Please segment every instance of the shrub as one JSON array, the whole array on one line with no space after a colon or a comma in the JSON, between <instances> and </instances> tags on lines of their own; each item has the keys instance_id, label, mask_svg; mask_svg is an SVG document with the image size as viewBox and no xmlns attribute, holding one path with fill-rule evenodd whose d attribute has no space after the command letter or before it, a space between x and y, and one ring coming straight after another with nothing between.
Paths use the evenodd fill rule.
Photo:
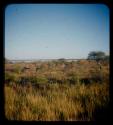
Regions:
<instances>
[{"instance_id":1,"label":"shrub","mask_svg":"<svg viewBox=\"0 0 113 125\"><path fill-rule=\"evenodd\" d=\"M26 77L28 76L22 76L20 79L20 83L24 85L26 85L30 83L33 85L42 84L47 83L49 81L44 77L40 77L32 76Z\"/></svg>"},{"instance_id":2,"label":"shrub","mask_svg":"<svg viewBox=\"0 0 113 125\"><path fill-rule=\"evenodd\" d=\"M14 69L14 72L17 73L21 73L21 68L18 66L17 65Z\"/></svg>"},{"instance_id":3,"label":"shrub","mask_svg":"<svg viewBox=\"0 0 113 125\"><path fill-rule=\"evenodd\" d=\"M42 84L47 83L48 82L47 78L43 77L37 77L36 80L37 82L35 83Z\"/></svg>"},{"instance_id":4,"label":"shrub","mask_svg":"<svg viewBox=\"0 0 113 125\"><path fill-rule=\"evenodd\" d=\"M20 77L16 74L13 74L5 73L5 83L10 84L10 82L18 82L19 78Z\"/></svg>"},{"instance_id":5,"label":"shrub","mask_svg":"<svg viewBox=\"0 0 113 125\"><path fill-rule=\"evenodd\" d=\"M81 77L80 82L86 84L84 85L89 84L91 83L91 79L89 78L82 78Z\"/></svg>"},{"instance_id":6,"label":"shrub","mask_svg":"<svg viewBox=\"0 0 113 125\"><path fill-rule=\"evenodd\" d=\"M27 77L28 76L22 76L20 80L20 83L23 84L32 83L36 83L37 81L36 77L31 76Z\"/></svg>"},{"instance_id":7,"label":"shrub","mask_svg":"<svg viewBox=\"0 0 113 125\"><path fill-rule=\"evenodd\" d=\"M70 73L68 77L68 80L70 84L74 84L79 83L80 80L78 75L75 73Z\"/></svg>"},{"instance_id":8,"label":"shrub","mask_svg":"<svg viewBox=\"0 0 113 125\"><path fill-rule=\"evenodd\" d=\"M91 73L90 80L92 82L97 82L101 83L105 81L104 80L103 73L99 71L95 71L94 73Z\"/></svg>"}]
</instances>

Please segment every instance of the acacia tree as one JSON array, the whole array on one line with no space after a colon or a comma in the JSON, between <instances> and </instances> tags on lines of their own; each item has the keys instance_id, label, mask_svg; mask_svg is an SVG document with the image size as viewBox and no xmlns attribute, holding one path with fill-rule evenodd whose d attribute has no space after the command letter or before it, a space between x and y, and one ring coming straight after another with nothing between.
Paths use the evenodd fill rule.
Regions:
<instances>
[{"instance_id":1,"label":"acacia tree","mask_svg":"<svg viewBox=\"0 0 113 125\"><path fill-rule=\"evenodd\" d=\"M96 60L97 62L104 59L105 57L105 53L100 51L91 51L88 55L88 60Z\"/></svg>"}]
</instances>

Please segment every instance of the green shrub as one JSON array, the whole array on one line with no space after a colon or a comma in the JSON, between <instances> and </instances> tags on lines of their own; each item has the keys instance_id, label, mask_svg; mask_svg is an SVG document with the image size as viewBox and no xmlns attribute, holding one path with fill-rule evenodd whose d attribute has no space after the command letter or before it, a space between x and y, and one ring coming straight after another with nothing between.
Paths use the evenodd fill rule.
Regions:
<instances>
[{"instance_id":1,"label":"green shrub","mask_svg":"<svg viewBox=\"0 0 113 125\"><path fill-rule=\"evenodd\" d=\"M20 83L25 84L30 83L36 85L36 84L40 84L47 83L49 81L44 77L40 77L32 76L28 77L26 76L22 76L20 82Z\"/></svg>"},{"instance_id":2,"label":"green shrub","mask_svg":"<svg viewBox=\"0 0 113 125\"><path fill-rule=\"evenodd\" d=\"M17 73L21 73L21 68L18 66L17 65L14 69L14 72Z\"/></svg>"},{"instance_id":3,"label":"green shrub","mask_svg":"<svg viewBox=\"0 0 113 125\"><path fill-rule=\"evenodd\" d=\"M41 84L47 83L49 81L44 77L39 77L37 78L36 79L36 83Z\"/></svg>"},{"instance_id":4,"label":"green shrub","mask_svg":"<svg viewBox=\"0 0 113 125\"><path fill-rule=\"evenodd\" d=\"M5 83L16 82L18 82L19 78L20 77L16 74L13 74L5 73Z\"/></svg>"}]
</instances>

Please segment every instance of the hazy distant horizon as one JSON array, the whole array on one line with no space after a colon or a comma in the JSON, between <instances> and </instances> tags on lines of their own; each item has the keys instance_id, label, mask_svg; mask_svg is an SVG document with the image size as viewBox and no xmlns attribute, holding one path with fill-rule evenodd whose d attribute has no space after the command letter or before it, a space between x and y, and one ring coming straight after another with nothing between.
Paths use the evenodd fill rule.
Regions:
<instances>
[{"instance_id":1,"label":"hazy distant horizon","mask_svg":"<svg viewBox=\"0 0 113 125\"><path fill-rule=\"evenodd\" d=\"M16 60L14 61L18 60L16 61L23 60L27 60L25 61L29 60L27 61L32 60L56 60L60 59L73 60L86 59L88 58L45 58L41 59L40 57L40 59L36 58L32 59L34 58L29 59L31 58L27 59L14 59L4 58L10 60Z\"/></svg>"},{"instance_id":2,"label":"hazy distant horizon","mask_svg":"<svg viewBox=\"0 0 113 125\"><path fill-rule=\"evenodd\" d=\"M78 59L87 58L89 52L94 51L102 51L108 54L109 56L110 41L109 34L109 9L106 5L102 4L11 4L6 7L5 14L5 58L13 60L42 59L58 59L62 58L69 59Z\"/></svg>"}]
</instances>

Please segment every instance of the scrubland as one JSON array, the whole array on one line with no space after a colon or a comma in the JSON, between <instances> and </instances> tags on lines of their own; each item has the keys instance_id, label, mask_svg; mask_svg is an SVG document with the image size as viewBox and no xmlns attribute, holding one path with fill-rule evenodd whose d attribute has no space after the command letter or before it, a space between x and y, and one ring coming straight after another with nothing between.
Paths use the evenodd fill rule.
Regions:
<instances>
[{"instance_id":1,"label":"scrubland","mask_svg":"<svg viewBox=\"0 0 113 125\"><path fill-rule=\"evenodd\" d=\"M14 63L16 64L6 63L5 66L5 82L4 86L5 104L5 115L8 120L41 121L57 121L61 120L66 121L82 121L101 120L107 116L107 112L109 105L109 63L105 61L100 62L101 66L95 61L82 60L73 62L75 61L70 62L62 61L39 62L29 63Z\"/></svg>"}]
</instances>

